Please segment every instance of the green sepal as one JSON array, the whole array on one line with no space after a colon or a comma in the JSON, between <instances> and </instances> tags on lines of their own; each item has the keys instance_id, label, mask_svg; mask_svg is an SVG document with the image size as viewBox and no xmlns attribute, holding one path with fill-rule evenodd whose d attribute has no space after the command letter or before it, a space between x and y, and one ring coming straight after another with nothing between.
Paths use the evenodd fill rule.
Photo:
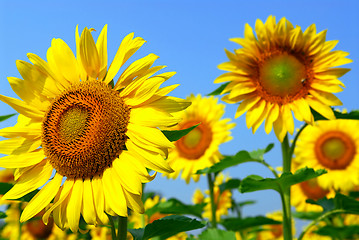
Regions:
<instances>
[{"instance_id":1,"label":"green sepal","mask_svg":"<svg viewBox=\"0 0 359 240\"><path fill-rule=\"evenodd\" d=\"M0 116L0 122L4 121L10 118L11 118L11 117L16 115L16 113L12 114Z\"/></svg>"},{"instance_id":2,"label":"green sepal","mask_svg":"<svg viewBox=\"0 0 359 240\"><path fill-rule=\"evenodd\" d=\"M230 82L227 82L221 85L216 89L212 92L206 95L209 96L213 96L220 95L225 88Z\"/></svg>"}]
</instances>

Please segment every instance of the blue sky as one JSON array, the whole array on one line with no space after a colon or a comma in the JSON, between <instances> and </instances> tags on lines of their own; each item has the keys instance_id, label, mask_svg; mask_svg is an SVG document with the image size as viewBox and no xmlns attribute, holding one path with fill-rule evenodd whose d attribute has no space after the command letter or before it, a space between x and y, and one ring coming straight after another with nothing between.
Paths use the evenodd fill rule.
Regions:
<instances>
[{"instance_id":1,"label":"blue sky","mask_svg":"<svg viewBox=\"0 0 359 240\"><path fill-rule=\"evenodd\" d=\"M345 90L337 95L348 110L359 109L358 93L359 87L359 49L358 45L359 33L359 2L355 0L326 1L213 1L162 1L57 1L0 1L0 94L15 97L7 81L8 76L21 77L16 68L16 59L27 60L26 54L32 52L45 59L47 48L51 45L51 38L61 38L75 51L75 28L78 23L80 30L87 26L98 30L94 35L96 39L103 26L108 23L108 45L109 59L112 60L123 37L132 32L145 39L147 43L131 58L130 62L153 52L161 57L155 64L168 66L167 70L177 72L168 84L182 84L171 95L184 98L191 93L207 94L219 86L212 81L222 73L216 66L227 60L224 49L232 51L239 46L227 39L235 37L243 37L245 22L253 26L257 18L264 20L270 15L276 16L278 21L282 16L304 29L315 22L318 32L327 29L327 40L339 40L336 50L348 51L353 62L345 67L353 69L341 79L346 86ZM233 154L240 150L253 150L264 147L271 142L275 143L275 147L266 157L267 162L275 166L281 165L280 145L274 134L266 135L262 125L254 136L246 126L244 117L233 120L238 125L232 132L234 139L230 142L223 144L220 149L223 154ZM147 186L148 190L158 191L166 198L175 197L190 204L193 192L197 188L207 189L207 184L204 177L198 182L187 185L181 180L169 180L159 176ZM255 205L244 208L244 215L256 215L280 209L280 200L278 195L270 190L255 193L243 194L236 192L235 197L240 201L249 199L258 201ZM272 177L269 171L260 165L247 163L227 170L230 177L241 178L251 174L257 174L266 177ZM0 116L15 112L8 106L0 101ZM234 119L236 105L227 105L225 117ZM0 123L0 128L13 125L16 118ZM301 122L296 122L296 127L300 126Z\"/></svg>"}]
</instances>

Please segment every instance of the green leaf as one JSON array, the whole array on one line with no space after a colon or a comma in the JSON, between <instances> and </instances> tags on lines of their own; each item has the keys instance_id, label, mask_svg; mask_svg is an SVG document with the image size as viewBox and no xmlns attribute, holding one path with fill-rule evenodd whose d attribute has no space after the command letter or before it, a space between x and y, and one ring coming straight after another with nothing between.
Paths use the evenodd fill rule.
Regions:
<instances>
[{"instance_id":1,"label":"green leaf","mask_svg":"<svg viewBox=\"0 0 359 240\"><path fill-rule=\"evenodd\" d=\"M146 210L146 215L150 216L157 212L164 214L186 214L195 216L202 219L202 215L203 209L206 204L207 203L192 205L187 205L176 199L172 198L164 202L160 202L150 209Z\"/></svg>"},{"instance_id":2,"label":"green leaf","mask_svg":"<svg viewBox=\"0 0 359 240\"><path fill-rule=\"evenodd\" d=\"M241 207L248 205L251 205L256 203L257 202L253 200L249 200L247 201L243 201L238 203L238 206Z\"/></svg>"},{"instance_id":3,"label":"green leaf","mask_svg":"<svg viewBox=\"0 0 359 240\"><path fill-rule=\"evenodd\" d=\"M202 232L198 237L198 239L203 240L234 240L236 239L235 234L235 232L221 230L219 229L214 229L210 228Z\"/></svg>"},{"instance_id":4,"label":"green leaf","mask_svg":"<svg viewBox=\"0 0 359 240\"><path fill-rule=\"evenodd\" d=\"M149 224L143 229L129 229L130 234L131 233L135 240L145 240L156 237L159 237L159 239L166 239L181 232L188 231L196 229L202 228L206 225L196 220L184 216L172 215L156 220Z\"/></svg>"},{"instance_id":5,"label":"green leaf","mask_svg":"<svg viewBox=\"0 0 359 240\"><path fill-rule=\"evenodd\" d=\"M3 219L7 217L6 213L4 212L0 212L0 219Z\"/></svg>"},{"instance_id":6,"label":"green leaf","mask_svg":"<svg viewBox=\"0 0 359 240\"><path fill-rule=\"evenodd\" d=\"M348 196L338 193L336 193L335 197L330 199L324 198L316 201L309 199L305 201L308 203L318 205L323 207L323 213L337 209L342 209L354 214L359 214L359 201L358 201L352 197Z\"/></svg>"},{"instance_id":7,"label":"green leaf","mask_svg":"<svg viewBox=\"0 0 359 240\"><path fill-rule=\"evenodd\" d=\"M180 130L162 130L162 133L166 136L169 141L176 141L178 140L189 133L191 131L199 125L198 123L197 125L195 125L186 129Z\"/></svg>"},{"instance_id":8,"label":"green leaf","mask_svg":"<svg viewBox=\"0 0 359 240\"><path fill-rule=\"evenodd\" d=\"M334 239L358 239L359 235L359 225L354 225L339 227L331 226L327 225L327 226L322 227L315 231L313 231L317 234L325 236L330 236Z\"/></svg>"},{"instance_id":9,"label":"green leaf","mask_svg":"<svg viewBox=\"0 0 359 240\"><path fill-rule=\"evenodd\" d=\"M265 149L259 149L255 151L251 152L248 152L244 150L238 152L236 155L232 156L226 156L219 162L215 164L208 168L202 169L197 171L196 174L201 174L216 173L222 171L227 168L230 167L235 166L242 163L249 162L259 162L263 161L263 155L272 149L274 145L273 144L269 144Z\"/></svg>"},{"instance_id":10,"label":"green leaf","mask_svg":"<svg viewBox=\"0 0 359 240\"><path fill-rule=\"evenodd\" d=\"M347 113L343 113L339 111L333 111L336 118L339 119L350 119L359 120L359 111L357 110ZM317 112L315 110L311 109L315 121L322 120L327 120L327 118L326 118Z\"/></svg>"},{"instance_id":11,"label":"green leaf","mask_svg":"<svg viewBox=\"0 0 359 240\"><path fill-rule=\"evenodd\" d=\"M263 178L257 175L251 175L242 180L241 184L239 189L241 193L258 191L259 190L263 190L272 189L280 192L283 190L288 188L292 185L315 178L327 172L323 169L315 171L312 169L306 167L296 171L294 174L290 173L284 173L278 178Z\"/></svg>"},{"instance_id":12,"label":"green leaf","mask_svg":"<svg viewBox=\"0 0 359 240\"><path fill-rule=\"evenodd\" d=\"M3 195L7 193L13 186L14 185L10 183L6 183L0 182L0 195ZM19 201L23 201L28 202L39 192L38 188L37 190L35 190L18 199Z\"/></svg>"},{"instance_id":13,"label":"green leaf","mask_svg":"<svg viewBox=\"0 0 359 240\"><path fill-rule=\"evenodd\" d=\"M14 114L4 115L5 116L0 116L0 122L4 121L17 114L15 112Z\"/></svg>"},{"instance_id":14,"label":"green leaf","mask_svg":"<svg viewBox=\"0 0 359 240\"><path fill-rule=\"evenodd\" d=\"M206 95L209 96L213 96L220 95L225 88L230 82L229 82L222 84L222 85L212 92Z\"/></svg>"},{"instance_id":15,"label":"green leaf","mask_svg":"<svg viewBox=\"0 0 359 240\"><path fill-rule=\"evenodd\" d=\"M236 189L240 186L241 180L239 179L229 179L228 181L219 185L219 188L221 193L225 191L225 190L229 190Z\"/></svg>"},{"instance_id":16,"label":"green leaf","mask_svg":"<svg viewBox=\"0 0 359 240\"><path fill-rule=\"evenodd\" d=\"M291 215L295 218L306 220L314 220L321 216L323 214L320 212L295 212Z\"/></svg>"},{"instance_id":17,"label":"green leaf","mask_svg":"<svg viewBox=\"0 0 359 240\"><path fill-rule=\"evenodd\" d=\"M239 231L248 228L250 228L265 225L281 224L281 222L268 218L262 216L258 216L256 217L249 217L241 219L239 218L229 218L225 219L220 223L228 230L235 231Z\"/></svg>"},{"instance_id":18,"label":"green leaf","mask_svg":"<svg viewBox=\"0 0 359 240\"><path fill-rule=\"evenodd\" d=\"M326 197L321 199L320 199L316 201L312 199L307 199L306 202L312 204L320 206L323 208L323 213L326 212L336 209L335 208L334 200L332 199L327 199Z\"/></svg>"}]
</instances>

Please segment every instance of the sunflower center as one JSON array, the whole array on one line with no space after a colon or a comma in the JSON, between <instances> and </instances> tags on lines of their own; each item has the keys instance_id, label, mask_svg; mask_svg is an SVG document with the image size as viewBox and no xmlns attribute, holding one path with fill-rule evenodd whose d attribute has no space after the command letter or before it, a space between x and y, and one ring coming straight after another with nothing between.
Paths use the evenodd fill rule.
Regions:
<instances>
[{"instance_id":1,"label":"sunflower center","mask_svg":"<svg viewBox=\"0 0 359 240\"><path fill-rule=\"evenodd\" d=\"M302 81L306 78L306 74L305 67L297 58L291 55L285 54L276 55L266 60L260 68L259 75L260 73L260 81L263 87L266 91L272 95L277 96L283 97L290 96L294 95L300 91L302 87Z\"/></svg>"},{"instance_id":2,"label":"sunflower center","mask_svg":"<svg viewBox=\"0 0 359 240\"><path fill-rule=\"evenodd\" d=\"M117 91L113 90L103 83L99 81L85 81L71 87L54 100L52 104L49 108L45 116L42 127L42 144L45 154L57 172L69 178L90 178L102 174L104 170L112 164L112 161L118 157L124 148L127 137L126 134L130 113L130 109L124 102Z\"/></svg>"},{"instance_id":3,"label":"sunflower center","mask_svg":"<svg viewBox=\"0 0 359 240\"><path fill-rule=\"evenodd\" d=\"M177 148L180 155L181 156L192 160L200 158L203 155L210 145L212 141L212 132L210 128L206 123L202 122L202 123L185 136L176 142ZM199 123L199 121L190 121L181 125L181 129L188 128Z\"/></svg>"},{"instance_id":4,"label":"sunflower center","mask_svg":"<svg viewBox=\"0 0 359 240\"><path fill-rule=\"evenodd\" d=\"M317 200L324 198L329 192L328 190L325 190L318 186L317 180L315 179L310 179L312 180L305 181L300 183L300 186L303 192L306 196L306 197L310 199Z\"/></svg>"},{"instance_id":5,"label":"sunflower center","mask_svg":"<svg viewBox=\"0 0 359 240\"><path fill-rule=\"evenodd\" d=\"M322 165L330 169L345 169L351 163L354 158L356 151L355 144L351 138L345 133L340 131L330 131L332 132L327 132L320 136L316 143L315 148L315 153L318 160Z\"/></svg>"}]
</instances>

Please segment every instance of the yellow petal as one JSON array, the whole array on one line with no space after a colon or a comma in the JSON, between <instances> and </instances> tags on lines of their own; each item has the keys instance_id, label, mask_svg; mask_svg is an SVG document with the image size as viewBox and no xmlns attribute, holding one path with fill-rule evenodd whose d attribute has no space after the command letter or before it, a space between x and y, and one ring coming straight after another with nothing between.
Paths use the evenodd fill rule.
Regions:
<instances>
[{"instance_id":1,"label":"yellow petal","mask_svg":"<svg viewBox=\"0 0 359 240\"><path fill-rule=\"evenodd\" d=\"M96 43L96 47L98 51L98 54L100 62L100 70L98 78L101 80L104 78L107 72L108 53L107 52L107 23L103 28L98 38Z\"/></svg>"},{"instance_id":2,"label":"yellow petal","mask_svg":"<svg viewBox=\"0 0 359 240\"><path fill-rule=\"evenodd\" d=\"M127 127L127 132L126 134L136 135L141 141L146 143L152 145L156 146L160 148L175 148L174 144L169 141L161 131L157 128L147 127L139 125L133 124L129 124Z\"/></svg>"},{"instance_id":3,"label":"yellow petal","mask_svg":"<svg viewBox=\"0 0 359 240\"><path fill-rule=\"evenodd\" d=\"M78 68L77 61L72 51L68 45L61 39L53 39L51 43L52 53L53 51L53 57L59 71L66 80L72 83L76 83L79 82L80 76L80 74Z\"/></svg>"},{"instance_id":4,"label":"yellow petal","mask_svg":"<svg viewBox=\"0 0 359 240\"><path fill-rule=\"evenodd\" d=\"M234 87L233 88L229 94L229 98L233 98L242 95L254 92L257 88L256 87L253 83L249 82L245 82L243 83L239 83Z\"/></svg>"},{"instance_id":5,"label":"yellow petal","mask_svg":"<svg viewBox=\"0 0 359 240\"><path fill-rule=\"evenodd\" d=\"M336 85L329 84L325 84L324 80L319 83L320 82L313 82L311 85L312 88L317 90L326 92L331 93L335 93L342 92L343 90L340 86Z\"/></svg>"},{"instance_id":6,"label":"yellow petal","mask_svg":"<svg viewBox=\"0 0 359 240\"><path fill-rule=\"evenodd\" d=\"M31 192L45 184L49 179L51 176L53 169L52 165L45 160L44 161L36 165L30 170L22 174L15 185L4 195L2 199L4 200L17 199L25 195L30 192Z\"/></svg>"},{"instance_id":7,"label":"yellow petal","mask_svg":"<svg viewBox=\"0 0 359 240\"><path fill-rule=\"evenodd\" d=\"M289 133L292 135L294 131L294 122L290 107L287 105L283 105L282 110L283 118L285 126Z\"/></svg>"},{"instance_id":8,"label":"yellow petal","mask_svg":"<svg viewBox=\"0 0 359 240\"><path fill-rule=\"evenodd\" d=\"M98 77L100 69L100 61L98 52L93 38L90 32L86 27L81 34L80 43L80 56L83 67L86 71L88 76L95 79Z\"/></svg>"},{"instance_id":9,"label":"yellow petal","mask_svg":"<svg viewBox=\"0 0 359 240\"><path fill-rule=\"evenodd\" d=\"M139 146L135 145L132 141L128 140L127 139L126 145L127 149L131 152L142 161L145 166L146 167L159 172L169 172L169 173L173 172L173 170L164 159L160 154L150 151L144 149Z\"/></svg>"},{"instance_id":10,"label":"yellow petal","mask_svg":"<svg viewBox=\"0 0 359 240\"><path fill-rule=\"evenodd\" d=\"M269 111L268 116L265 122L265 130L268 135L272 129L273 123L273 122L277 120L279 113L279 106L277 104L273 104L273 105Z\"/></svg>"},{"instance_id":11,"label":"yellow petal","mask_svg":"<svg viewBox=\"0 0 359 240\"><path fill-rule=\"evenodd\" d=\"M300 98L301 99L298 99L291 104L296 105L300 113L304 120L305 121L308 123L312 123L314 120L308 104L304 99Z\"/></svg>"},{"instance_id":12,"label":"yellow petal","mask_svg":"<svg viewBox=\"0 0 359 240\"><path fill-rule=\"evenodd\" d=\"M154 127L158 127L160 128L173 126L177 124L181 121L181 119L173 117L172 115L166 112L160 111L156 109L147 107L142 107L140 108L135 108L131 109L130 123L138 124L143 126ZM1 135L1 129L0 131L0 137Z\"/></svg>"},{"instance_id":13,"label":"yellow petal","mask_svg":"<svg viewBox=\"0 0 359 240\"><path fill-rule=\"evenodd\" d=\"M68 221L68 224L72 232L76 233L78 230L80 217L80 213L82 205L83 185L83 180L78 178L75 182L72 190L69 197L70 198L67 207L66 213Z\"/></svg>"},{"instance_id":14,"label":"yellow petal","mask_svg":"<svg viewBox=\"0 0 359 240\"><path fill-rule=\"evenodd\" d=\"M322 102L323 104L331 106L338 106L342 105L342 102L334 95L330 93L325 92L317 90L309 90L309 93Z\"/></svg>"},{"instance_id":15,"label":"yellow petal","mask_svg":"<svg viewBox=\"0 0 359 240\"><path fill-rule=\"evenodd\" d=\"M310 106L311 107L316 111L325 117L330 120L336 119L335 115L334 114L332 109L327 105L323 104L318 100L312 96L308 95L306 98L306 100Z\"/></svg>"},{"instance_id":16,"label":"yellow petal","mask_svg":"<svg viewBox=\"0 0 359 240\"><path fill-rule=\"evenodd\" d=\"M0 152L1 154L12 155L16 155L23 154L29 152L31 152L38 148L41 144L41 139L29 139L20 137L18 138L13 138L6 140L0 141Z\"/></svg>"},{"instance_id":17,"label":"yellow petal","mask_svg":"<svg viewBox=\"0 0 359 240\"><path fill-rule=\"evenodd\" d=\"M100 224L105 224L108 220L108 219L104 211L105 211L105 198L103 190L102 180L98 177L94 177L91 182L94 199L94 203L97 217L99 225Z\"/></svg>"},{"instance_id":18,"label":"yellow petal","mask_svg":"<svg viewBox=\"0 0 359 240\"><path fill-rule=\"evenodd\" d=\"M191 103L191 102L186 101L186 100L174 97L167 96L163 96L157 100L147 104L146 106L149 107L162 111L170 113L181 111L185 109L192 104Z\"/></svg>"},{"instance_id":19,"label":"yellow petal","mask_svg":"<svg viewBox=\"0 0 359 240\"><path fill-rule=\"evenodd\" d=\"M246 99L242 102L240 104L238 107L237 112L236 110L235 118L237 118L239 117L250 109L260 100L261 100L261 97L257 96L254 97Z\"/></svg>"},{"instance_id":20,"label":"yellow petal","mask_svg":"<svg viewBox=\"0 0 359 240\"><path fill-rule=\"evenodd\" d=\"M24 222L28 220L34 216L48 205L53 199L57 193L61 185L63 177L62 175L56 173L53 179L44 186L31 200L26 206L24 210L21 215L20 222Z\"/></svg>"},{"instance_id":21,"label":"yellow petal","mask_svg":"<svg viewBox=\"0 0 359 240\"><path fill-rule=\"evenodd\" d=\"M267 118L268 114L268 113L272 107L272 104L268 102L267 102L265 107L264 108L263 112L258 116L256 121L252 124L252 130L253 134L255 133L264 120L265 119Z\"/></svg>"},{"instance_id":22,"label":"yellow petal","mask_svg":"<svg viewBox=\"0 0 359 240\"><path fill-rule=\"evenodd\" d=\"M263 112L266 105L265 99L257 103L247 112L246 117L246 123L248 128L252 127L252 126L255 122L260 117Z\"/></svg>"},{"instance_id":23,"label":"yellow petal","mask_svg":"<svg viewBox=\"0 0 359 240\"><path fill-rule=\"evenodd\" d=\"M78 29L78 25L77 24L75 32L76 46L76 53L77 59L79 70L80 75L80 79L83 81L87 80L87 73L83 66L80 55L80 37Z\"/></svg>"},{"instance_id":24,"label":"yellow petal","mask_svg":"<svg viewBox=\"0 0 359 240\"><path fill-rule=\"evenodd\" d=\"M282 142L284 138L286 135L287 131L284 125L283 118L282 119L282 114L280 113L277 119L274 123L273 125L275 133L279 141Z\"/></svg>"},{"instance_id":25,"label":"yellow petal","mask_svg":"<svg viewBox=\"0 0 359 240\"><path fill-rule=\"evenodd\" d=\"M58 209L64 201L68 196L72 189L73 189L74 181L73 179L66 179L66 180L63 185L60 189L55 198L54 203L51 207L51 208L46 211L42 218L43 222L47 225L48 223L48 219L50 215L54 210L54 209ZM54 213L54 220L56 221L60 220L56 218L55 214Z\"/></svg>"},{"instance_id":26,"label":"yellow petal","mask_svg":"<svg viewBox=\"0 0 359 240\"><path fill-rule=\"evenodd\" d=\"M8 138L12 138L21 137L28 138L32 139L37 137L40 138L42 133L42 128L41 130L42 123L35 123L33 124L32 124L28 127L18 127L16 126L12 127L8 127L1 129L0 130L0 136Z\"/></svg>"},{"instance_id":27,"label":"yellow petal","mask_svg":"<svg viewBox=\"0 0 359 240\"><path fill-rule=\"evenodd\" d=\"M42 149L38 151L26 153L19 155L11 155L0 158L0 167L7 168L21 168L31 166L37 164L42 161L45 157L45 155Z\"/></svg>"},{"instance_id":28,"label":"yellow petal","mask_svg":"<svg viewBox=\"0 0 359 240\"><path fill-rule=\"evenodd\" d=\"M133 33L130 33L123 39L119 48L114 58L114 59L109 68L105 79L104 82L108 84L115 76L121 67L145 42L142 38L138 37L137 37L133 39L134 35Z\"/></svg>"},{"instance_id":29,"label":"yellow petal","mask_svg":"<svg viewBox=\"0 0 359 240\"><path fill-rule=\"evenodd\" d=\"M44 115L45 114L34 107L29 105L22 101L17 99L0 95L0 100L6 103L12 107L15 110L21 114L25 115L26 116L35 120L42 121Z\"/></svg>"},{"instance_id":30,"label":"yellow petal","mask_svg":"<svg viewBox=\"0 0 359 240\"><path fill-rule=\"evenodd\" d=\"M144 73L151 67L155 60L156 60L160 57L152 53L142 58L135 61L131 64L126 69L121 75L117 81L115 90L117 86L127 86L131 81L137 77L137 79L141 78Z\"/></svg>"},{"instance_id":31,"label":"yellow petal","mask_svg":"<svg viewBox=\"0 0 359 240\"><path fill-rule=\"evenodd\" d=\"M113 177L116 177L121 184L127 191L140 195L142 192L142 184L136 173L133 168L134 166L128 161L131 161L131 158L124 158L130 154L125 155L121 154L119 158L114 160L113 163L113 169L112 173Z\"/></svg>"},{"instance_id":32,"label":"yellow petal","mask_svg":"<svg viewBox=\"0 0 359 240\"><path fill-rule=\"evenodd\" d=\"M126 201L121 183L119 181L116 174L113 174L113 170L112 168L108 168L104 171L103 175L102 180L105 198L106 203L108 203L110 207L116 214L120 216L126 217L128 216L127 211L127 206Z\"/></svg>"},{"instance_id":33,"label":"yellow petal","mask_svg":"<svg viewBox=\"0 0 359 240\"><path fill-rule=\"evenodd\" d=\"M82 200L83 200L81 212L83 217L87 224L94 225L96 224L96 213L94 205L94 198L92 190L91 181L90 179L85 179L84 182L84 186Z\"/></svg>"},{"instance_id":34,"label":"yellow petal","mask_svg":"<svg viewBox=\"0 0 359 240\"><path fill-rule=\"evenodd\" d=\"M140 195L132 194L134 193L127 192L125 195L128 207L133 210L133 211L137 213L142 214L144 213L144 208L141 197Z\"/></svg>"}]
</instances>

